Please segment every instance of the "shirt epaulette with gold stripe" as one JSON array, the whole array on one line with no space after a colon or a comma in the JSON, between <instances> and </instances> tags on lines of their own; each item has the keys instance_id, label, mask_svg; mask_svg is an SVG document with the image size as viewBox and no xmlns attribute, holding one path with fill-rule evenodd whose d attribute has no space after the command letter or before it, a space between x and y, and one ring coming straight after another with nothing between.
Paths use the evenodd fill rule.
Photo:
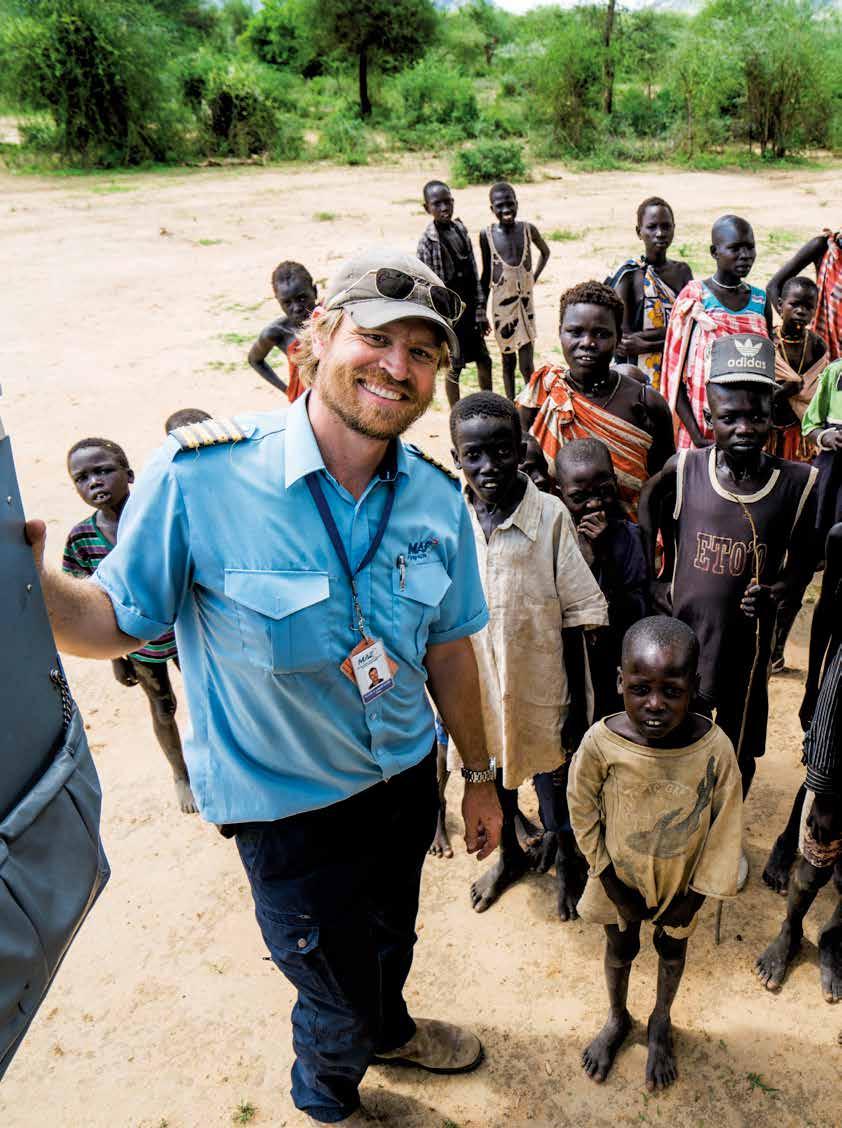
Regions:
<instances>
[{"instance_id":1,"label":"shirt epaulette with gold stripe","mask_svg":"<svg viewBox=\"0 0 842 1128\"><path fill-rule=\"evenodd\" d=\"M411 443L406 443L404 448L415 454L423 460L437 469L453 481L458 484L460 480L457 475L437 460L416 445Z\"/></svg>"},{"instance_id":2,"label":"shirt epaulette with gold stripe","mask_svg":"<svg viewBox=\"0 0 842 1128\"><path fill-rule=\"evenodd\" d=\"M255 425L241 425L229 418L224 419L210 419L183 425L169 433L178 443L181 451L196 450L205 447L239 442L250 437L254 433Z\"/></svg>"}]
</instances>

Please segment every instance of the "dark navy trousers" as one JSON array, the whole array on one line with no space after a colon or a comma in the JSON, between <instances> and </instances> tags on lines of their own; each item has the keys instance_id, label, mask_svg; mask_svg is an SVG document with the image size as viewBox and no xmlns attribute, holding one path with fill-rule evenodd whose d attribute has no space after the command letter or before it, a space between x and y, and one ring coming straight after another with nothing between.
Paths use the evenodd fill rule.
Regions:
<instances>
[{"instance_id":1,"label":"dark navy trousers","mask_svg":"<svg viewBox=\"0 0 842 1128\"><path fill-rule=\"evenodd\" d=\"M374 1054L403 1046L416 1031L401 994L411 966L422 865L434 834L438 808L435 753L414 767L330 807L265 824L244 825L236 830L237 847L251 885L257 920L273 960L299 993L292 1012L294 1060L291 1095L296 1106L320 1122L333 1123L350 1115L359 1105L358 1087Z\"/></svg>"}]
</instances>

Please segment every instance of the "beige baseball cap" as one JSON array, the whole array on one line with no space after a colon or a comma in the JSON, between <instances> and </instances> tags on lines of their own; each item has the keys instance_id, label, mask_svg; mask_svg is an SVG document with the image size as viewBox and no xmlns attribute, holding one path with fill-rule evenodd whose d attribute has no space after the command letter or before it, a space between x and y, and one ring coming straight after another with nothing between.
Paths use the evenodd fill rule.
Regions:
<instances>
[{"instance_id":1,"label":"beige baseball cap","mask_svg":"<svg viewBox=\"0 0 842 1128\"><path fill-rule=\"evenodd\" d=\"M357 254L342 265L332 280L324 304L327 310L341 308L362 328L377 328L393 321L417 317L429 321L441 329L452 352L458 352L458 341L453 326L464 307L456 293L445 287L440 278L418 258L390 246L375 246Z\"/></svg>"}]
</instances>

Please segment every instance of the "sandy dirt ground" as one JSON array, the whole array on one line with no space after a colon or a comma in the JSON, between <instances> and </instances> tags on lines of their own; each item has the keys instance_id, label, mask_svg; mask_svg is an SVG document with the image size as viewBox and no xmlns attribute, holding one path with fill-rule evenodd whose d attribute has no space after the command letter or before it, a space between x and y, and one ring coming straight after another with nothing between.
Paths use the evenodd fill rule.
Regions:
<instances>
[{"instance_id":1,"label":"sandy dirt ground","mask_svg":"<svg viewBox=\"0 0 842 1128\"><path fill-rule=\"evenodd\" d=\"M406 162L401 168L221 169L163 175L54 179L0 177L0 251L6 283L2 308L2 419L11 432L27 510L49 522L49 556L57 561L65 533L85 513L64 472L65 450L82 435L106 435L125 445L137 469L163 437L162 421L174 409L195 405L217 414L276 408L278 398L244 363L249 341L275 313L268 276L279 259L300 259L322 283L345 255L374 240L412 247L426 220L417 201L421 183L445 169ZM413 1012L473 1024L486 1043L487 1064L468 1078L436 1079L372 1069L362 1087L372 1105L408 1128L511 1128L522 1125L840 1125L841 1012L823 1003L819 990L815 937L833 902L826 890L808 919L804 950L779 997L764 992L752 975L753 960L775 932L784 903L759 882L764 860L801 779L798 710L806 659L806 611L788 652L796 672L773 682L769 745L746 810L746 840L753 872L747 890L725 909L722 946L713 947L713 907L705 906L674 1013L681 1081L655 1099L644 1091L645 1020L654 999L655 958L647 944L632 977L630 1006L638 1024L607 1083L597 1088L582 1075L580 1049L602 1023L605 1007L600 929L555 920L553 876L527 878L483 917L470 911L467 888L479 864L465 856L460 837L453 861L430 860L424 873L416 963L407 992ZM218 1128L236 1122L278 1126L302 1123L289 1101L291 989L266 957L235 848L196 816L182 816L174 807L166 764L153 741L142 692L118 687L107 664L70 660L68 673L85 716L104 789L104 838L113 868L113 880L80 934L0 1093L0 1121L9 1128ZM657 192L674 203L679 226L674 249L698 271L706 267L709 223L724 211L749 216L760 248L753 280L763 285L791 249L839 217L829 209L838 181L834 171L780 172L764 176L660 172L584 175L547 167L520 190L521 214L552 234L553 257L537 289L540 358L558 356L554 309L563 286L605 274L638 246L633 229L638 200ZM449 455L442 393L438 407L415 427L415 439L443 458ZM474 233L490 219L484 188L457 191L457 210ZM451 782L452 830L458 835L458 783Z\"/></svg>"}]
</instances>

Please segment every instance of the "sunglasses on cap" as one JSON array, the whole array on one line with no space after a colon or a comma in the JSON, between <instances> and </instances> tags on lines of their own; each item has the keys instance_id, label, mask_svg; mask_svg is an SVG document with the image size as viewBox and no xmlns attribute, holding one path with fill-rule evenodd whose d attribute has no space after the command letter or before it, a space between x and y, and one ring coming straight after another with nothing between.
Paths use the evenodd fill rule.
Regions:
<instances>
[{"instance_id":1,"label":"sunglasses on cap","mask_svg":"<svg viewBox=\"0 0 842 1128\"><path fill-rule=\"evenodd\" d=\"M392 300L404 301L414 297L419 289L427 292L419 295L423 303L450 322L456 322L465 309L465 304L456 292L440 284L415 277L400 269L389 267L382 267L368 271L327 303L327 308L332 308L350 301L354 300L354 292L366 278L373 275L376 292L382 297ZM362 300L371 294L359 295L358 300Z\"/></svg>"}]
</instances>

